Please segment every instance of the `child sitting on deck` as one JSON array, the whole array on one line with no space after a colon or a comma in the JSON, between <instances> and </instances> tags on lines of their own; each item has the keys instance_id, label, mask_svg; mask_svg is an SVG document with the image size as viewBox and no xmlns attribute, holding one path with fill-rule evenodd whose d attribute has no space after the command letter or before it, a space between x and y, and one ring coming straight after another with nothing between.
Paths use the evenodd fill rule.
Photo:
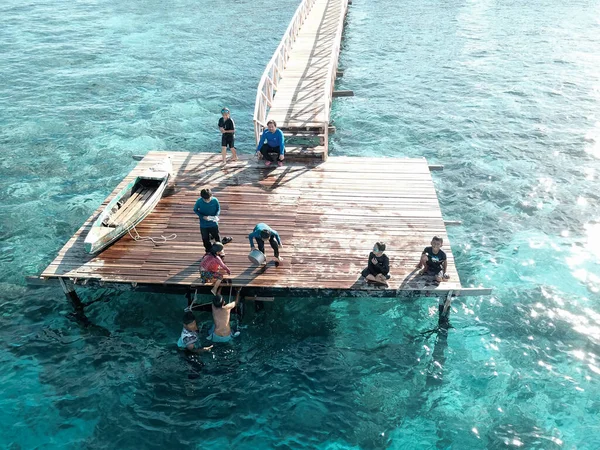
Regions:
<instances>
[{"instance_id":1,"label":"child sitting on deck","mask_svg":"<svg viewBox=\"0 0 600 450\"><path fill-rule=\"evenodd\" d=\"M367 281L386 286L389 286L387 281L390 277L389 272L389 258L384 253L386 246L384 242L377 242L374 246L372 251L369 255L368 266L363 270L361 274Z\"/></svg>"},{"instance_id":2,"label":"child sitting on deck","mask_svg":"<svg viewBox=\"0 0 600 450\"><path fill-rule=\"evenodd\" d=\"M447 267L447 258L445 252L441 250L443 243L443 239L439 237L434 236L431 242L431 246L425 248L422 253L420 261L417 265L417 269L421 269L419 273L421 275L430 275L435 276L435 279L438 283L449 279L451 277L446 273Z\"/></svg>"},{"instance_id":3,"label":"child sitting on deck","mask_svg":"<svg viewBox=\"0 0 600 450\"><path fill-rule=\"evenodd\" d=\"M223 243L217 242L211 246L210 250L202 259L200 263L200 276L202 283L208 283L214 280L214 285L211 291L215 296L220 286L224 276L219 272L222 267L230 276L231 272L221 258L223 247Z\"/></svg>"}]
</instances>

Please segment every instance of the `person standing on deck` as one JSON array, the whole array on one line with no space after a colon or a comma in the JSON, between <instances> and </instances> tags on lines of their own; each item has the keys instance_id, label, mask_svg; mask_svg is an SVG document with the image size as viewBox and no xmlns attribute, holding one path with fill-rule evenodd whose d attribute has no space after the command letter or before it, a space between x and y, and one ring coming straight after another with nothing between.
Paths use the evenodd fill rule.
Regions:
<instances>
[{"instance_id":1,"label":"person standing on deck","mask_svg":"<svg viewBox=\"0 0 600 450\"><path fill-rule=\"evenodd\" d=\"M222 164L226 166L227 160L227 147L229 147L232 153L231 161L237 161L238 159L236 149L234 144L235 126L233 119L232 120L230 116L230 112L228 108L224 108L221 110L222 118L219 119L218 126L222 136L221 140L222 158L223 159Z\"/></svg>"},{"instance_id":2,"label":"person standing on deck","mask_svg":"<svg viewBox=\"0 0 600 450\"><path fill-rule=\"evenodd\" d=\"M210 188L201 189L201 198L198 199L194 207L194 211L198 216L200 220L200 229L204 247L207 254L209 252L212 246L211 237L217 242L221 242L218 223L220 212L220 204L217 198L213 197ZM226 244L232 241L232 237L224 237L222 243Z\"/></svg>"},{"instance_id":3,"label":"person standing on deck","mask_svg":"<svg viewBox=\"0 0 600 450\"><path fill-rule=\"evenodd\" d=\"M268 240L274 252L274 255L278 262L282 262L283 260L279 254L279 248L283 247L279 234L265 223L258 223L255 227L252 233L248 235L249 240L250 242L251 250L255 250L254 240L255 238L258 245L258 249L264 254L264 241Z\"/></svg>"},{"instance_id":4,"label":"person standing on deck","mask_svg":"<svg viewBox=\"0 0 600 450\"><path fill-rule=\"evenodd\" d=\"M259 141L256 152L257 157L260 153L265 161L265 166L270 166L272 162L277 161L279 166L283 165L285 150L285 140L282 131L278 129L275 120L269 120L267 124L267 129L264 130Z\"/></svg>"}]
</instances>

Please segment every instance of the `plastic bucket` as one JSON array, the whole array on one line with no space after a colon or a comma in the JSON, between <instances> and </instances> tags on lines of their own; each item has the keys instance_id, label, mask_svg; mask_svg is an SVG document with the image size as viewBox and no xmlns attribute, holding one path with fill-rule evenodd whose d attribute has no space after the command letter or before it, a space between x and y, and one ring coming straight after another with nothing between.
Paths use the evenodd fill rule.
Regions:
<instances>
[{"instance_id":1,"label":"plastic bucket","mask_svg":"<svg viewBox=\"0 0 600 450\"><path fill-rule=\"evenodd\" d=\"M248 254L248 258L253 264L257 265L261 265L265 263L266 262L266 258L264 254L260 251L256 249L254 249Z\"/></svg>"}]
</instances>

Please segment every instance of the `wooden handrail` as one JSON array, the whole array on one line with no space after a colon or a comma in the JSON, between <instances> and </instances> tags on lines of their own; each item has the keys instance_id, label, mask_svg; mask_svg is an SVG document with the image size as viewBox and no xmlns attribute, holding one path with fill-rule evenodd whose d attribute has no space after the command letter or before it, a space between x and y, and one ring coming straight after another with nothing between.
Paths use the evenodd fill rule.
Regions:
<instances>
[{"instance_id":1,"label":"wooden handrail","mask_svg":"<svg viewBox=\"0 0 600 450\"><path fill-rule=\"evenodd\" d=\"M343 30L344 20L348 5L346 0L341 7L340 14L341 15L334 40L334 45L332 50L327 73L327 78L324 89L324 105L325 119L323 123L324 135L324 143L325 151L323 155L323 160L326 160L328 156L328 145L329 129L330 115L332 103L332 98L337 71L340 50L341 40Z\"/></svg>"},{"instance_id":2,"label":"wooden handrail","mask_svg":"<svg viewBox=\"0 0 600 450\"><path fill-rule=\"evenodd\" d=\"M289 58L291 48L299 33L300 29L316 0L302 0L295 13L282 39L273 56L267 65L258 86L255 104L254 115L254 123L255 139L257 144L266 125L266 121L268 110L273 101L281 75L286 64Z\"/></svg>"}]
</instances>

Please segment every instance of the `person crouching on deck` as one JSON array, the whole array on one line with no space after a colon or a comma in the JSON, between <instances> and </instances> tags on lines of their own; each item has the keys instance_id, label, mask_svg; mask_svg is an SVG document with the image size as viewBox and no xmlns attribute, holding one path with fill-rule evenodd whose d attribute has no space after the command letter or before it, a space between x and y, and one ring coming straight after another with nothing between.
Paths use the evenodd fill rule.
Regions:
<instances>
[{"instance_id":1,"label":"person crouching on deck","mask_svg":"<svg viewBox=\"0 0 600 450\"><path fill-rule=\"evenodd\" d=\"M206 347L202 347L199 335L199 331L195 316L191 311L184 312L183 321L183 329L177 344L180 349L189 351L193 353L199 353L209 351L211 350L212 346Z\"/></svg>"},{"instance_id":2,"label":"person crouching on deck","mask_svg":"<svg viewBox=\"0 0 600 450\"><path fill-rule=\"evenodd\" d=\"M200 276L202 283L208 283L214 280L214 285L211 291L214 295L216 295L224 276L220 273L220 269L225 270L229 276L231 271L223 261L220 255L223 250L223 244L217 241L211 248L209 252L203 257L200 263Z\"/></svg>"},{"instance_id":3,"label":"person crouching on deck","mask_svg":"<svg viewBox=\"0 0 600 450\"><path fill-rule=\"evenodd\" d=\"M389 271L389 258L384 253L386 246L384 242L377 242L374 246L372 251L369 255L368 266L362 271L361 275L368 281L383 285L387 287L389 283L386 281L390 278Z\"/></svg>"},{"instance_id":4,"label":"person crouching on deck","mask_svg":"<svg viewBox=\"0 0 600 450\"><path fill-rule=\"evenodd\" d=\"M417 265L417 269L421 269L419 273L421 275L430 275L435 276L435 279L438 283L449 279L451 277L446 273L447 269L447 258L445 252L441 250L443 243L443 239L439 237L434 236L431 242L431 246L425 248L422 253L420 261Z\"/></svg>"},{"instance_id":5,"label":"person crouching on deck","mask_svg":"<svg viewBox=\"0 0 600 450\"><path fill-rule=\"evenodd\" d=\"M274 255L278 262L282 262L283 260L279 254L279 249L282 245L279 234L264 223L258 223L255 227L252 233L248 235L248 237L250 242L251 250L255 250L254 240L255 238L258 245L258 250L264 254L265 250L264 241L268 240L274 252Z\"/></svg>"},{"instance_id":6,"label":"person crouching on deck","mask_svg":"<svg viewBox=\"0 0 600 450\"><path fill-rule=\"evenodd\" d=\"M272 162L278 161L279 166L283 165L285 149L285 143L284 136L281 130L278 129L275 120L270 120L267 124L267 129L264 130L259 140L256 152L257 156L261 154L265 161L265 166L270 166Z\"/></svg>"},{"instance_id":7,"label":"person crouching on deck","mask_svg":"<svg viewBox=\"0 0 600 450\"><path fill-rule=\"evenodd\" d=\"M240 332L232 333L230 325L230 318L231 312L239 302L240 290L238 290L236 294L236 298L234 302L226 304L222 296L217 294L213 299L212 312L214 324L209 331L207 338L213 342L229 342L234 337L238 336Z\"/></svg>"}]
</instances>

